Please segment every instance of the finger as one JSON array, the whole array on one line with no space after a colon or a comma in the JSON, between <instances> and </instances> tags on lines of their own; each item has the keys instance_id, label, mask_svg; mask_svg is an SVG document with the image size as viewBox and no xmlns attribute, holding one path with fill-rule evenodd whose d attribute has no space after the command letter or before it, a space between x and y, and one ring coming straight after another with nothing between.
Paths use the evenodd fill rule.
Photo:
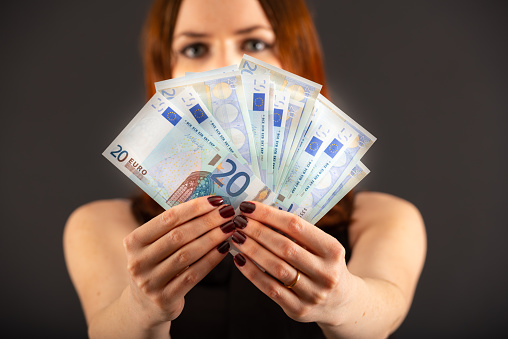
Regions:
<instances>
[{"instance_id":1,"label":"finger","mask_svg":"<svg viewBox=\"0 0 508 339\"><path fill-rule=\"evenodd\" d=\"M151 286L155 289L161 288L169 283L173 279L183 271L197 262L200 258L226 240L230 236L218 228L215 228L206 234L181 248L172 255L161 262L153 270L154 281Z\"/></svg>"},{"instance_id":2,"label":"finger","mask_svg":"<svg viewBox=\"0 0 508 339\"><path fill-rule=\"evenodd\" d=\"M200 197L178 205L167 210L141 226L131 233L140 244L150 244L159 238L173 228L195 218L205 214L215 209L222 204L223 200L222 197L216 196L209 196L207 197Z\"/></svg>"},{"instance_id":3,"label":"finger","mask_svg":"<svg viewBox=\"0 0 508 339\"><path fill-rule=\"evenodd\" d=\"M293 292L297 294L302 300L311 300L314 296L317 286L305 274L300 268L294 267L256 242L256 241L248 237L244 237L238 230L233 235L232 239L240 251L258 265L262 267L270 276L286 287L293 284L300 271L297 283L292 288Z\"/></svg>"},{"instance_id":4,"label":"finger","mask_svg":"<svg viewBox=\"0 0 508 339\"><path fill-rule=\"evenodd\" d=\"M254 240L276 256L313 278L319 277L321 265L319 259L314 255L293 241L255 220L247 218L244 228L242 230L248 237ZM258 258L248 254L254 261L259 263ZM237 223L240 218L237 217L233 220ZM243 247L241 252L244 252Z\"/></svg>"},{"instance_id":5,"label":"finger","mask_svg":"<svg viewBox=\"0 0 508 339\"><path fill-rule=\"evenodd\" d=\"M262 271L244 254L237 254L234 258L235 263L243 275L253 283L256 287L284 309L285 310L295 310L300 307L301 303L297 295L292 291Z\"/></svg>"},{"instance_id":6,"label":"finger","mask_svg":"<svg viewBox=\"0 0 508 339\"><path fill-rule=\"evenodd\" d=\"M268 225L282 232L304 246L312 252L318 255L325 257L337 244L336 239L332 237L325 232L294 214L277 209L273 207L256 202L241 202L240 207L242 214L263 224Z\"/></svg>"},{"instance_id":7,"label":"finger","mask_svg":"<svg viewBox=\"0 0 508 339\"><path fill-rule=\"evenodd\" d=\"M223 233L227 234L233 232L235 228L232 218L234 214L233 208L229 205L225 205L219 209L214 210L208 213L190 221L180 226L175 227L167 233L145 248L146 253L144 255L146 267L151 267L168 257L187 244L205 234L211 230L219 226Z\"/></svg>"},{"instance_id":8,"label":"finger","mask_svg":"<svg viewBox=\"0 0 508 339\"><path fill-rule=\"evenodd\" d=\"M192 265L186 270L172 280L165 288L163 292L167 299L175 299L182 298L214 268L222 261L228 252L230 247L229 242L226 241L219 244L216 249L211 250L199 260Z\"/></svg>"}]
</instances>

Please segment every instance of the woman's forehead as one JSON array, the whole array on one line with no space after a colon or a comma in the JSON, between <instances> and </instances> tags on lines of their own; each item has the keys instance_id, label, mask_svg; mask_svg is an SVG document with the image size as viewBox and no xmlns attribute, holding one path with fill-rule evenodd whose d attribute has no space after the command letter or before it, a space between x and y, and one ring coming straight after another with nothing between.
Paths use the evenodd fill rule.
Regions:
<instances>
[{"instance_id":1,"label":"woman's forehead","mask_svg":"<svg viewBox=\"0 0 508 339\"><path fill-rule=\"evenodd\" d=\"M237 33L253 27L262 27L271 30L271 26L258 0L183 0L178 16L175 28L175 37L180 34L188 32L196 33L204 35L212 35L216 33Z\"/></svg>"}]
</instances>

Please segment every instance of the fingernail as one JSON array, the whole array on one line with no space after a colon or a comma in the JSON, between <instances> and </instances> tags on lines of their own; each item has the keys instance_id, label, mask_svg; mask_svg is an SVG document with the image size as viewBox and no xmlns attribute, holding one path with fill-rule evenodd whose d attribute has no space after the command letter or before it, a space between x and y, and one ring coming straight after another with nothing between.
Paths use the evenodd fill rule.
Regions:
<instances>
[{"instance_id":1,"label":"fingernail","mask_svg":"<svg viewBox=\"0 0 508 339\"><path fill-rule=\"evenodd\" d=\"M232 240L236 243L238 244L242 244L246 241L246 237L245 234L240 231L235 231L232 236Z\"/></svg>"},{"instance_id":2,"label":"fingernail","mask_svg":"<svg viewBox=\"0 0 508 339\"><path fill-rule=\"evenodd\" d=\"M234 260L238 266L244 266L246 262L246 260L244 256L242 254L238 253L238 254L234 256Z\"/></svg>"},{"instance_id":3,"label":"fingernail","mask_svg":"<svg viewBox=\"0 0 508 339\"><path fill-rule=\"evenodd\" d=\"M237 229L244 229L247 225L248 221L247 218L242 215L237 215L233 220L234 223Z\"/></svg>"},{"instance_id":4,"label":"fingernail","mask_svg":"<svg viewBox=\"0 0 508 339\"><path fill-rule=\"evenodd\" d=\"M256 206L253 203L244 201L240 205L240 210L245 213L252 213L255 209Z\"/></svg>"},{"instance_id":5,"label":"fingernail","mask_svg":"<svg viewBox=\"0 0 508 339\"><path fill-rule=\"evenodd\" d=\"M231 205L227 205L223 207L219 210L220 215L224 218L228 218L233 216L235 214L234 209Z\"/></svg>"},{"instance_id":6,"label":"fingernail","mask_svg":"<svg viewBox=\"0 0 508 339\"><path fill-rule=\"evenodd\" d=\"M235 223L231 220L226 223L220 226L221 230L226 234L232 232L234 229L235 231Z\"/></svg>"},{"instance_id":7,"label":"fingernail","mask_svg":"<svg viewBox=\"0 0 508 339\"><path fill-rule=\"evenodd\" d=\"M212 206L217 207L223 204L223 198L220 196L211 196L207 198L209 202Z\"/></svg>"},{"instance_id":8,"label":"fingernail","mask_svg":"<svg viewBox=\"0 0 508 339\"><path fill-rule=\"evenodd\" d=\"M229 242L225 241L222 243L218 245L217 249L221 254L224 254L229 251L230 247L230 246Z\"/></svg>"}]
</instances>

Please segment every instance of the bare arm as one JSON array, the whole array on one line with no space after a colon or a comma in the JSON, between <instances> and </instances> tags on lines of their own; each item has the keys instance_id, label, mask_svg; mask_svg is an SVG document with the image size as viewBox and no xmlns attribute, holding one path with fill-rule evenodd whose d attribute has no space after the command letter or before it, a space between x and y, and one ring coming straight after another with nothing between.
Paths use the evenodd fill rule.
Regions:
<instances>
[{"instance_id":1,"label":"bare arm","mask_svg":"<svg viewBox=\"0 0 508 339\"><path fill-rule=\"evenodd\" d=\"M414 206L404 200L380 193L363 193L358 195L350 231L350 240L352 249L352 255L347 267L357 282L354 295L339 326L320 325L328 338L357 337L379 338L386 337L397 329L405 318L410 308L418 280L424 263L426 252L426 237L424 224L419 212Z\"/></svg>"},{"instance_id":2,"label":"bare arm","mask_svg":"<svg viewBox=\"0 0 508 339\"><path fill-rule=\"evenodd\" d=\"M127 201L107 201L88 204L74 212L69 219L64 232L64 249L67 266L83 307L91 338L145 338L168 337L171 321L180 314L184 306L184 295L224 258L225 254L215 249L227 239L228 235L220 226L233 216L223 217L219 207L214 206L204 197L175 207L139 227L133 219Z\"/></svg>"},{"instance_id":3,"label":"bare arm","mask_svg":"<svg viewBox=\"0 0 508 339\"><path fill-rule=\"evenodd\" d=\"M238 245L243 254L241 258L235 258L237 266L248 279L283 308L287 315L295 320L303 322L316 322L328 338L385 338L400 325L408 311L423 264L426 250L426 241L423 222L417 209L407 202L389 195L376 193L363 193L358 195L349 236L353 247L350 263L346 266L344 248L337 240L314 226L291 214L257 203L247 203L251 211L244 212L247 222L242 235L233 235L233 241L238 240ZM296 243L265 226L273 227L293 238ZM292 284L299 271L301 274L297 283L290 289L283 286ZM270 275L264 274L253 262L260 264Z\"/></svg>"}]
</instances>

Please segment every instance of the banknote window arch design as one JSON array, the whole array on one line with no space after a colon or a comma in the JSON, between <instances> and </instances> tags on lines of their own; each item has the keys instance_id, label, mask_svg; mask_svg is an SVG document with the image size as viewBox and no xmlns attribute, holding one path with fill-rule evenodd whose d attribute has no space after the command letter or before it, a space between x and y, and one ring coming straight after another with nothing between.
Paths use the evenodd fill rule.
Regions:
<instances>
[{"instance_id":1,"label":"banknote window arch design","mask_svg":"<svg viewBox=\"0 0 508 339\"><path fill-rule=\"evenodd\" d=\"M371 140L366 136L362 134L359 135L358 145L360 148L364 148Z\"/></svg>"},{"instance_id":2,"label":"banknote window arch design","mask_svg":"<svg viewBox=\"0 0 508 339\"><path fill-rule=\"evenodd\" d=\"M349 174L353 177L356 177L362 174L363 170L358 166L355 166L351 172L351 174Z\"/></svg>"},{"instance_id":3,"label":"banknote window arch design","mask_svg":"<svg viewBox=\"0 0 508 339\"><path fill-rule=\"evenodd\" d=\"M232 86L232 84L230 80L226 79L225 81L217 83L214 84L211 90L216 98L221 99L225 99L229 98L232 94L235 89L236 91L236 86Z\"/></svg>"},{"instance_id":4,"label":"banknote window arch design","mask_svg":"<svg viewBox=\"0 0 508 339\"><path fill-rule=\"evenodd\" d=\"M236 78L234 77L230 77L232 78L227 79L227 84L228 84L230 89L233 90L235 90L237 87Z\"/></svg>"},{"instance_id":5,"label":"banknote window arch design","mask_svg":"<svg viewBox=\"0 0 508 339\"><path fill-rule=\"evenodd\" d=\"M195 171L188 176L185 180L166 201L168 205L172 207L185 202L193 198L208 195L210 194L212 182L209 178L210 173L206 171Z\"/></svg>"}]
</instances>

